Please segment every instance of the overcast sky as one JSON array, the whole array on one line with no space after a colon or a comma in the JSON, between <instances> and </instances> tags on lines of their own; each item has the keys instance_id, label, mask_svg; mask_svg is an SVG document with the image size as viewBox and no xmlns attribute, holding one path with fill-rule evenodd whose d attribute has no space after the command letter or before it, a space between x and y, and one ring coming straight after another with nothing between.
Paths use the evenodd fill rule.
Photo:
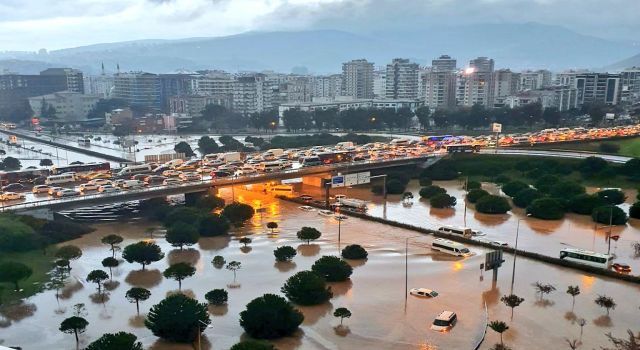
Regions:
<instances>
[{"instance_id":1,"label":"overcast sky","mask_svg":"<svg viewBox=\"0 0 640 350\"><path fill-rule=\"evenodd\" d=\"M580 33L621 41L640 41L640 0L0 0L0 51L17 50L57 49L98 43L145 39L168 39L228 35L253 30L339 29L360 32L394 29L414 29L421 26L511 22L515 23L532 22L563 26Z\"/></svg>"}]
</instances>

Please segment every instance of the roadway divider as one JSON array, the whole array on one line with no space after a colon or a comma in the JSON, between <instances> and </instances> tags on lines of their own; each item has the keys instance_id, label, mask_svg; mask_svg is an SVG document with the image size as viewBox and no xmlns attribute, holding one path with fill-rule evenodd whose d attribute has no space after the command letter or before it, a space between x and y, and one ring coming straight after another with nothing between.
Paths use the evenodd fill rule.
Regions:
<instances>
[{"instance_id":1,"label":"roadway divider","mask_svg":"<svg viewBox=\"0 0 640 350\"><path fill-rule=\"evenodd\" d=\"M516 250L511 247L498 247L489 243L482 242L463 237L456 235L447 234L434 230L386 219L373 216L363 213L345 210L341 210L340 214L347 215L396 227L413 231L424 234L431 235L470 245L482 247L493 250L501 250L512 255ZM592 274L640 284L640 276L620 274L614 271L604 269L567 261L562 259L541 254L520 249L518 249L517 253L519 257L524 257L543 262L555 265L569 268ZM328 209L324 206L316 203L304 201L299 199L280 196L276 196L280 199L303 205L311 206L322 209Z\"/></svg>"}]
</instances>

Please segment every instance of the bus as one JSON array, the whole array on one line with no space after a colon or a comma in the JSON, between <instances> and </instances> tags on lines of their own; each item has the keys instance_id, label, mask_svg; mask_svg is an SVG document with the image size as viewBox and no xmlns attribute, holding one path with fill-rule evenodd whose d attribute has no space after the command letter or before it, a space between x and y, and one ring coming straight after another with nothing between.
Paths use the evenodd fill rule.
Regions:
<instances>
[{"instance_id":1,"label":"bus","mask_svg":"<svg viewBox=\"0 0 640 350\"><path fill-rule=\"evenodd\" d=\"M573 248L565 248L560 251L560 259L591 266L598 267L606 269L610 267L612 258L610 255L595 252L581 249Z\"/></svg>"},{"instance_id":2,"label":"bus","mask_svg":"<svg viewBox=\"0 0 640 350\"><path fill-rule=\"evenodd\" d=\"M442 238L437 238L432 242L431 247L434 250L442 252L450 255L467 257L473 255L464 245Z\"/></svg>"},{"instance_id":3,"label":"bus","mask_svg":"<svg viewBox=\"0 0 640 350\"><path fill-rule=\"evenodd\" d=\"M259 171L264 173L277 172L282 170L282 165L283 164L278 161L273 161L269 162L262 162L257 165L256 169Z\"/></svg>"},{"instance_id":4,"label":"bus","mask_svg":"<svg viewBox=\"0 0 640 350\"><path fill-rule=\"evenodd\" d=\"M469 144L459 144L457 145L446 145L445 147L448 153L476 153L480 151L480 147L479 145Z\"/></svg>"},{"instance_id":5,"label":"bus","mask_svg":"<svg viewBox=\"0 0 640 350\"><path fill-rule=\"evenodd\" d=\"M437 142L441 142L447 139L450 139L454 137L453 135L441 135L439 136L426 136L422 137L422 141L425 142L432 142L430 143Z\"/></svg>"},{"instance_id":6,"label":"bus","mask_svg":"<svg viewBox=\"0 0 640 350\"><path fill-rule=\"evenodd\" d=\"M3 186L12 183L33 183L36 179L43 178L49 175L49 169L28 169L26 170L15 171L9 172L0 172L0 185Z\"/></svg>"},{"instance_id":7,"label":"bus","mask_svg":"<svg viewBox=\"0 0 640 350\"><path fill-rule=\"evenodd\" d=\"M58 184L68 183L77 181L77 177L75 173L67 173L65 174L48 176L45 181L46 186L47 185Z\"/></svg>"},{"instance_id":8,"label":"bus","mask_svg":"<svg viewBox=\"0 0 640 350\"><path fill-rule=\"evenodd\" d=\"M72 164L64 166L53 166L51 169L51 175L59 175L64 173L73 172L81 175L83 174L100 172L101 173L109 173L111 170L109 162L93 162L95 163L76 164Z\"/></svg>"},{"instance_id":9,"label":"bus","mask_svg":"<svg viewBox=\"0 0 640 350\"><path fill-rule=\"evenodd\" d=\"M126 176L132 176L130 175L149 173L152 171L151 165L147 164L142 164L144 165L134 165L125 167L118 172L117 175L121 177Z\"/></svg>"},{"instance_id":10,"label":"bus","mask_svg":"<svg viewBox=\"0 0 640 350\"><path fill-rule=\"evenodd\" d=\"M446 225L438 228L437 231L442 233L456 235L467 237L468 237L474 234L471 228L463 227L459 227Z\"/></svg>"}]
</instances>

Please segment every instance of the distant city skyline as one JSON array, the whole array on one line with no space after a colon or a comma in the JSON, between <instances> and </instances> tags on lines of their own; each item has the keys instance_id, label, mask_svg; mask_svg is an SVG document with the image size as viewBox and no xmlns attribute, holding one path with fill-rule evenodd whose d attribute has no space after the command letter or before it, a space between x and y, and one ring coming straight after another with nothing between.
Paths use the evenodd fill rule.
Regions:
<instances>
[{"instance_id":1,"label":"distant city skyline","mask_svg":"<svg viewBox=\"0 0 640 350\"><path fill-rule=\"evenodd\" d=\"M640 12L640 2L633 0L423 0L405 0L400 3L390 0L191 0L79 0L51 3L46 0L5 0L0 5L0 48L4 51L37 51L42 48L52 50L93 44L146 39L174 39L194 37L215 37L254 31L325 29L345 30L360 33L374 33L380 31L409 31L437 25L452 25L451 19L455 19L455 25L486 23L521 23L532 22L561 26L581 34L594 36L616 41L625 41L640 48L637 36L640 26L636 14Z\"/></svg>"}]
</instances>

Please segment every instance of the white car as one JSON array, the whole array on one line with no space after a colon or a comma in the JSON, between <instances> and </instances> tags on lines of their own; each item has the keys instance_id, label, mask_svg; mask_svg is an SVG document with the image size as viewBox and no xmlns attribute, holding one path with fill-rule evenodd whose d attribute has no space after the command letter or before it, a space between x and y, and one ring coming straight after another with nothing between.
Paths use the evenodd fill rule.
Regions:
<instances>
[{"instance_id":1,"label":"white car","mask_svg":"<svg viewBox=\"0 0 640 350\"><path fill-rule=\"evenodd\" d=\"M92 180L87 183L92 184L99 186L110 184L111 184L111 181L107 179L94 179Z\"/></svg>"},{"instance_id":2,"label":"white car","mask_svg":"<svg viewBox=\"0 0 640 350\"><path fill-rule=\"evenodd\" d=\"M5 192L1 194L0 195L0 201L6 201L23 199L25 198L24 194L20 193L12 192Z\"/></svg>"},{"instance_id":3,"label":"white car","mask_svg":"<svg viewBox=\"0 0 640 350\"><path fill-rule=\"evenodd\" d=\"M309 206L300 206L299 209L304 211L308 211L308 212L316 210L314 209L316 208Z\"/></svg>"},{"instance_id":4,"label":"white car","mask_svg":"<svg viewBox=\"0 0 640 350\"><path fill-rule=\"evenodd\" d=\"M50 187L48 191L48 194L51 195L56 195L57 193L58 192L64 189L63 187Z\"/></svg>"},{"instance_id":5,"label":"white car","mask_svg":"<svg viewBox=\"0 0 640 350\"><path fill-rule=\"evenodd\" d=\"M124 189L132 189L141 188L145 186L145 184L143 181L137 180L128 180L124 182L121 187Z\"/></svg>"},{"instance_id":6,"label":"white car","mask_svg":"<svg viewBox=\"0 0 640 350\"><path fill-rule=\"evenodd\" d=\"M510 245L508 243L503 241L495 240L496 241L491 241L491 243L492 245L506 247Z\"/></svg>"},{"instance_id":7,"label":"white car","mask_svg":"<svg viewBox=\"0 0 640 350\"><path fill-rule=\"evenodd\" d=\"M119 191L119 189L110 184L107 184L103 185L98 188L98 192L104 193L108 193L115 192Z\"/></svg>"},{"instance_id":8,"label":"white car","mask_svg":"<svg viewBox=\"0 0 640 350\"><path fill-rule=\"evenodd\" d=\"M59 191L55 194L59 197L65 197L78 196L80 193L72 189L63 189Z\"/></svg>"},{"instance_id":9,"label":"white car","mask_svg":"<svg viewBox=\"0 0 640 350\"><path fill-rule=\"evenodd\" d=\"M455 312L449 311L442 311L436 318L433 322L430 328L435 331L444 332L449 330L456 324L457 320L457 316Z\"/></svg>"},{"instance_id":10,"label":"white car","mask_svg":"<svg viewBox=\"0 0 640 350\"><path fill-rule=\"evenodd\" d=\"M438 296L438 292L429 289L423 288L413 288L408 292L412 295L420 297L424 297L433 298Z\"/></svg>"},{"instance_id":11,"label":"white car","mask_svg":"<svg viewBox=\"0 0 640 350\"><path fill-rule=\"evenodd\" d=\"M47 185L37 185L32 188L32 193L36 194L43 193L48 193L51 187Z\"/></svg>"},{"instance_id":12,"label":"white car","mask_svg":"<svg viewBox=\"0 0 640 350\"><path fill-rule=\"evenodd\" d=\"M78 187L81 192L92 191L97 190L99 186L97 184L93 183L84 183L86 184L82 184Z\"/></svg>"},{"instance_id":13,"label":"white car","mask_svg":"<svg viewBox=\"0 0 640 350\"><path fill-rule=\"evenodd\" d=\"M183 173L178 177L184 181L199 181L202 179L201 176L195 173L191 172L187 173Z\"/></svg>"}]
</instances>

